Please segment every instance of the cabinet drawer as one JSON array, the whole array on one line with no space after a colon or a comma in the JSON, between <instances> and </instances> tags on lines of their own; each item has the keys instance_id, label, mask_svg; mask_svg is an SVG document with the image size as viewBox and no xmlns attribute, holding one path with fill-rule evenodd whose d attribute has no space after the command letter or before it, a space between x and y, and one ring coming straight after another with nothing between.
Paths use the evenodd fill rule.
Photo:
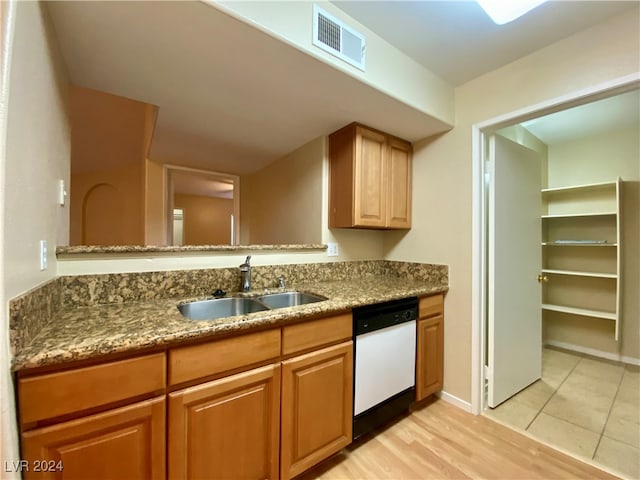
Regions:
<instances>
[{"instance_id":1,"label":"cabinet drawer","mask_svg":"<svg viewBox=\"0 0 640 480\"><path fill-rule=\"evenodd\" d=\"M301 323L289 326L283 327L282 344L282 354L286 355L316 347L351 339L352 335L352 316L350 312L344 314L330 317Z\"/></svg>"},{"instance_id":2,"label":"cabinet drawer","mask_svg":"<svg viewBox=\"0 0 640 480\"><path fill-rule=\"evenodd\" d=\"M136 358L112 362L55 373L18 379L20 419L22 425L69 414L164 390L165 386L166 365L164 352Z\"/></svg>"},{"instance_id":3,"label":"cabinet drawer","mask_svg":"<svg viewBox=\"0 0 640 480\"><path fill-rule=\"evenodd\" d=\"M424 297L420 298L419 303L419 318L424 318L443 314L444 311L443 294L433 295L434 296Z\"/></svg>"},{"instance_id":4,"label":"cabinet drawer","mask_svg":"<svg viewBox=\"0 0 640 480\"><path fill-rule=\"evenodd\" d=\"M280 328L271 330L238 336L203 344L169 350L169 385L175 385L232 370L276 358L280 355Z\"/></svg>"}]
</instances>

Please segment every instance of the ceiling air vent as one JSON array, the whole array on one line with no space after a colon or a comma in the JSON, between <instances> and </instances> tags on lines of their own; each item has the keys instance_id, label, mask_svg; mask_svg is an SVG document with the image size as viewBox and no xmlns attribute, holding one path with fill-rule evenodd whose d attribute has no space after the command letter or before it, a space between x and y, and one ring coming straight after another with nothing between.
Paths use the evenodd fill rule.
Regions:
<instances>
[{"instance_id":1,"label":"ceiling air vent","mask_svg":"<svg viewBox=\"0 0 640 480\"><path fill-rule=\"evenodd\" d=\"M338 19L314 4L313 9L313 44L352 65L364 71L365 69L365 52L366 40L364 36Z\"/></svg>"}]
</instances>

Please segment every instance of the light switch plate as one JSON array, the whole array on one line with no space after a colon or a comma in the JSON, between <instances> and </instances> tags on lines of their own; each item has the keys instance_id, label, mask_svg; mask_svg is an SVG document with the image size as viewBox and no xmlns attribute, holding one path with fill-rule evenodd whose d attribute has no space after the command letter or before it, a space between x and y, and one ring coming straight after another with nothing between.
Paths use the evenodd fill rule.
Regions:
<instances>
[{"instance_id":1,"label":"light switch plate","mask_svg":"<svg viewBox=\"0 0 640 480\"><path fill-rule=\"evenodd\" d=\"M40 243L40 270L43 271L47 269L47 241L45 240L41 240Z\"/></svg>"},{"instance_id":2,"label":"light switch plate","mask_svg":"<svg viewBox=\"0 0 640 480\"><path fill-rule=\"evenodd\" d=\"M64 206L66 202L67 190L66 192L65 182L62 178L58 183L58 203L60 206Z\"/></svg>"}]
</instances>

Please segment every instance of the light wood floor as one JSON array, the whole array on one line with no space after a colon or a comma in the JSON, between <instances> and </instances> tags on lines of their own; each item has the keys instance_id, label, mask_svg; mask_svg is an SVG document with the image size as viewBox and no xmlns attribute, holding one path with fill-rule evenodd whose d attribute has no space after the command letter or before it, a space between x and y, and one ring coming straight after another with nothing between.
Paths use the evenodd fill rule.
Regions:
<instances>
[{"instance_id":1,"label":"light wood floor","mask_svg":"<svg viewBox=\"0 0 640 480\"><path fill-rule=\"evenodd\" d=\"M348 448L301 476L298 480L325 479L466 479L611 479L618 478L563 454L482 416L474 416L441 400L435 400L374 435L362 437Z\"/></svg>"}]
</instances>

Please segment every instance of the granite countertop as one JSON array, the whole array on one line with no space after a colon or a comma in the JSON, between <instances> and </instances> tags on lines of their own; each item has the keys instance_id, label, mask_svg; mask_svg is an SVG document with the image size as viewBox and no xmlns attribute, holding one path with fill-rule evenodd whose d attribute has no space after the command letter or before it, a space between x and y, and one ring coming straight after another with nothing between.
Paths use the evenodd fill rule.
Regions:
<instances>
[{"instance_id":1,"label":"granite countertop","mask_svg":"<svg viewBox=\"0 0 640 480\"><path fill-rule=\"evenodd\" d=\"M68 308L57 313L28 346L16 352L12 367L14 371L78 361L112 354L172 346L198 339L214 338L219 335L272 326L276 327L287 323L345 311L358 306L412 296L423 296L447 291L449 286L440 283L410 280L396 277L371 276L345 281L321 282L298 285L291 289L325 296L329 300L300 306L276 309L214 320L194 321L185 319L176 308L176 304L195 298L177 298L140 302ZM259 290L256 295L262 294L265 290Z\"/></svg>"},{"instance_id":2,"label":"granite countertop","mask_svg":"<svg viewBox=\"0 0 640 480\"><path fill-rule=\"evenodd\" d=\"M58 246L56 249L56 256L70 256L82 254L116 254L157 253L232 252L241 253L255 251L295 251L316 250L323 251L327 249L327 245L321 244L281 244L277 245L198 245L176 246L129 245L103 246L88 246L84 245L68 246Z\"/></svg>"}]
</instances>

